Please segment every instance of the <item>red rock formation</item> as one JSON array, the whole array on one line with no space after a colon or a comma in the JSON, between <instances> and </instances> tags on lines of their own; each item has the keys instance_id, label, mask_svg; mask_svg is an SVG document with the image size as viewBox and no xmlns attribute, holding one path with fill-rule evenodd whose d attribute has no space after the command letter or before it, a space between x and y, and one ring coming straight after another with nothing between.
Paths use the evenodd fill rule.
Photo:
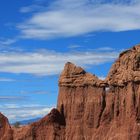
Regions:
<instances>
[{"instance_id":1,"label":"red rock formation","mask_svg":"<svg viewBox=\"0 0 140 140\"><path fill-rule=\"evenodd\" d=\"M66 120L65 135L65 139L71 140L75 140L92 139L94 134L93 132L94 130L95 129L99 127L101 119L100 119L104 110L105 106L105 92L104 88L105 84L94 75L85 72L82 68L78 67L71 63L67 63L60 77L59 84L59 92L58 103L57 107L60 112L64 114L65 122Z\"/></svg>"},{"instance_id":2,"label":"red rock formation","mask_svg":"<svg viewBox=\"0 0 140 140\"><path fill-rule=\"evenodd\" d=\"M106 106L101 119L102 124L101 122L102 127L108 126L108 132L106 136L105 135L106 139L109 139L113 138L117 140L125 140L123 139L131 140L140 140L140 123L139 119L140 109L140 46L135 46L135 47L120 54L119 58L112 67L110 71L106 80L109 86L109 90L107 91L106 98Z\"/></svg>"},{"instance_id":3,"label":"red rock formation","mask_svg":"<svg viewBox=\"0 0 140 140\"><path fill-rule=\"evenodd\" d=\"M9 124L8 120L5 116L0 113L0 140L13 140L12 133L13 132Z\"/></svg>"},{"instance_id":4,"label":"red rock formation","mask_svg":"<svg viewBox=\"0 0 140 140\"><path fill-rule=\"evenodd\" d=\"M119 57L113 65L106 79L103 81L97 78L96 76L86 72L80 67L78 67L73 64L69 62L66 64L64 69L60 77L59 82L59 94L58 98L57 109L53 109L48 115L39 121L23 127L19 129L14 130L14 140L140 140L140 46L136 46L131 49L121 53Z\"/></svg>"},{"instance_id":5,"label":"red rock formation","mask_svg":"<svg viewBox=\"0 0 140 140\"><path fill-rule=\"evenodd\" d=\"M53 109L49 114L37 122L31 124L27 126L24 126L18 129L14 129L14 140L57 140L61 139L63 140L65 135L64 134L64 130L65 122L64 118L59 112L57 109Z\"/></svg>"},{"instance_id":6,"label":"red rock formation","mask_svg":"<svg viewBox=\"0 0 140 140\"><path fill-rule=\"evenodd\" d=\"M140 81L140 45L136 46L131 49L125 51L121 53L119 57L113 65L111 69L107 78L107 82L111 85L113 84L114 85L116 84L118 86L124 86L126 82L127 83L132 81L135 82Z\"/></svg>"},{"instance_id":7,"label":"red rock formation","mask_svg":"<svg viewBox=\"0 0 140 140\"><path fill-rule=\"evenodd\" d=\"M87 73L81 68L69 63L66 64L64 70L60 76L59 85L60 87L59 92L58 103L57 107L60 112L63 112L66 121L65 132L65 139L70 140L84 140L125 140L123 139L132 140L140 140L140 46L136 46L131 49L121 53L118 59L112 67L105 81L101 81L94 75Z\"/></svg>"}]
</instances>

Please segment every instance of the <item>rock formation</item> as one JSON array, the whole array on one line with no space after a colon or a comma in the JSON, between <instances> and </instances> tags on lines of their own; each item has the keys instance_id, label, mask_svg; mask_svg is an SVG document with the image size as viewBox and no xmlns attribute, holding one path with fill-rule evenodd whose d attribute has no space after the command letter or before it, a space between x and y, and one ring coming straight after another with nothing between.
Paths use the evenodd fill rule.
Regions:
<instances>
[{"instance_id":1,"label":"rock formation","mask_svg":"<svg viewBox=\"0 0 140 140\"><path fill-rule=\"evenodd\" d=\"M57 109L53 109L49 114L37 122L31 124L27 126L24 126L18 129L16 127L14 130L14 137L13 135L14 140L57 140L61 139L61 140L65 139L64 130L65 122L63 117Z\"/></svg>"},{"instance_id":2,"label":"rock formation","mask_svg":"<svg viewBox=\"0 0 140 140\"><path fill-rule=\"evenodd\" d=\"M14 140L140 140L140 46L138 45L127 51L122 52L119 57L113 65L106 79L102 80L98 79L95 75L88 73L80 67L78 67L73 64L69 62L66 64L62 73L59 80L59 93L58 98L57 109L53 109L49 114L39 121L23 127L14 131L13 136Z\"/></svg>"},{"instance_id":3,"label":"rock formation","mask_svg":"<svg viewBox=\"0 0 140 140\"><path fill-rule=\"evenodd\" d=\"M140 140L140 46L136 46L120 54L119 58L112 67L105 81L101 81L96 77L86 72L80 68L75 66L71 63L67 63L63 72L61 75L59 83L60 88L58 102L58 110L61 111L63 106L64 117L66 120L66 124L65 139L74 139L79 140L83 139L88 140L92 139L95 140L125 140L123 139L132 140Z\"/></svg>"},{"instance_id":4,"label":"rock formation","mask_svg":"<svg viewBox=\"0 0 140 140\"><path fill-rule=\"evenodd\" d=\"M13 140L13 132L9 124L8 120L4 115L0 113L0 140Z\"/></svg>"}]
</instances>

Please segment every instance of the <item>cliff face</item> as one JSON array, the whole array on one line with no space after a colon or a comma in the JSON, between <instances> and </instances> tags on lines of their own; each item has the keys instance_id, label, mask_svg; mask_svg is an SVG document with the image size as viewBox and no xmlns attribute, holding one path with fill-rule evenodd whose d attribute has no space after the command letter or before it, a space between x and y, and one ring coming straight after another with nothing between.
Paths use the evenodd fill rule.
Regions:
<instances>
[{"instance_id":1,"label":"cliff face","mask_svg":"<svg viewBox=\"0 0 140 140\"><path fill-rule=\"evenodd\" d=\"M13 140L13 135L12 137L13 133L13 132L9 124L8 120L5 116L0 113L0 140Z\"/></svg>"},{"instance_id":2,"label":"cliff face","mask_svg":"<svg viewBox=\"0 0 140 140\"><path fill-rule=\"evenodd\" d=\"M126 140L140 140L140 46L136 46L131 49L121 53L119 57L113 65L106 79L103 81L99 79L94 75L88 73L80 67L78 67L73 64L69 62L66 64L62 73L59 80L59 94L58 98L57 109L53 109L48 115L39 121L27 126L14 130L14 135L13 133L14 140Z\"/></svg>"},{"instance_id":3,"label":"cliff face","mask_svg":"<svg viewBox=\"0 0 140 140\"><path fill-rule=\"evenodd\" d=\"M65 122L66 120L65 135L65 139L70 140L74 139L79 140L115 140L125 140L123 139L132 140L140 140L140 46L136 46L131 49L121 53L119 57L114 64L111 69L107 77L104 81L99 80L96 76L85 72L82 68L78 67L71 63L67 63L60 77L59 84L59 92L58 103L57 107L60 112L64 114Z\"/></svg>"},{"instance_id":4,"label":"cliff face","mask_svg":"<svg viewBox=\"0 0 140 140\"><path fill-rule=\"evenodd\" d=\"M65 133L65 139L74 140L74 139L79 140L88 139L92 139L94 134L94 129L98 128L101 122L101 117L105 108L106 104L105 99L105 91L104 86L105 84L95 76L91 74L85 72L82 68L78 67L77 68L74 64L68 63L67 63L60 77L59 84L59 93L57 109L63 114L66 122Z\"/></svg>"},{"instance_id":5,"label":"cliff face","mask_svg":"<svg viewBox=\"0 0 140 140\"><path fill-rule=\"evenodd\" d=\"M63 140L65 139L64 128L65 122L63 117L59 112L57 109L53 109L49 114L37 122L31 124L20 128L18 129L14 129L14 134L13 136L14 140L59 140L59 139Z\"/></svg>"}]
</instances>

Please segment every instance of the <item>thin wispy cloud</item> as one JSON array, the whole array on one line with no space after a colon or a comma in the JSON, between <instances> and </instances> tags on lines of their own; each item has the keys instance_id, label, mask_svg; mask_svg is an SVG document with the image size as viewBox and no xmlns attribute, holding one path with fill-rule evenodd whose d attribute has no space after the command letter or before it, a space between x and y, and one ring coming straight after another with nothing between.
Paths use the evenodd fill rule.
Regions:
<instances>
[{"instance_id":1,"label":"thin wispy cloud","mask_svg":"<svg viewBox=\"0 0 140 140\"><path fill-rule=\"evenodd\" d=\"M76 45L71 45L67 48L72 49L74 49L83 47L84 46Z\"/></svg>"},{"instance_id":2,"label":"thin wispy cloud","mask_svg":"<svg viewBox=\"0 0 140 140\"><path fill-rule=\"evenodd\" d=\"M19 102L23 101L28 100L28 97L26 96L0 96L0 102L7 102L5 101L10 102Z\"/></svg>"},{"instance_id":3,"label":"thin wispy cloud","mask_svg":"<svg viewBox=\"0 0 140 140\"><path fill-rule=\"evenodd\" d=\"M44 105L34 104L23 105L15 104L3 104L5 105L0 105L0 109L3 114L7 116L9 117L7 118L11 121L9 122L15 122L23 120L30 119L34 118L41 117L48 114L53 107L52 105L52 107L48 107Z\"/></svg>"},{"instance_id":4,"label":"thin wispy cloud","mask_svg":"<svg viewBox=\"0 0 140 140\"><path fill-rule=\"evenodd\" d=\"M34 5L30 5L32 6L22 7L20 10L20 12L23 13L34 12L40 10L44 8L44 6Z\"/></svg>"},{"instance_id":5,"label":"thin wispy cloud","mask_svg":"<svg viewBox=\"0 0 140 140\"><path fill-rule=\"evenodd\" d=\"M18 40L14 38L15 39L0 39L0 45L5 46L7 46L13 44Z\"/></svg>"},{"instance_id":6,"label":"thin wispy cloud","mask_svg":"<svg viewBox=\"0 0 140 140\"><path fill-rule=\"evenodd\" d=\"M115 49L110 47L100 47L102 48L98 48L95 50L100 51L115 51Z\"/></svg>"},{"instance_id":7,"label":"thin wispy cloud","mask_svg":"<svg viewBox=\"0 0 140 140\"><path fill-rule=\"evenodd\" d=\"M65 52L47 51L47 50L43 52L14 52L0 53L0 72L17 73L24 73L38 75L53 75L60 74L63 68L65 63L69 61L81 66L86 67L86 66L91 67L89 66L97 65L109 62L111 62L115 59L116 59L119 53L119 50L118 52L116 51L96 52L94 49L94 51L74 52Z\"/></svg>"},{"instance_id":8,"label":"thin wispy cloud","mask_svg":"<svg viewBox=\"0 0 140 140\"><path fill-rule=\"evenodd\" d=\"M15 82L16 80L15 79L5 78L0 78L0 82Z\"/></svg>"},{"instance_id":9,"label":"thin wispy cloud","mask_svg":"<svg viewBox=\"0 0 140 140\"><path fill-rule=\"evenodd\" d=\"M140 29L140 11L139 13L140 6L140 2L138 1L127 0L123 1L120 0L110 1L108 3L103 0L98 0L100 1L95 0L91 1L87 0L57 0L53 2L47 7L42 9L44 11L38 10L38 12L34 12L33 15L22 23L18 25L18 28L21 32L22 39L23 38L48 39L53 38L65 37L69 37L81 35L93 32L100 31L111 31L115 32L122 31L126 31ZM29 9L24 7L21 11L29 11Z\"/></svg>"},{"instance_id":10,"label":"thin wispy cloud","mask_svg":"<svg viewBox=\"0 0 140 140\"><path fill-rule=\"evenodd\" d=\"M48 94L49 92L45 90L35 90L33 91L22 91L19 93L24 94Z\"/></svg>"}]
</instances>

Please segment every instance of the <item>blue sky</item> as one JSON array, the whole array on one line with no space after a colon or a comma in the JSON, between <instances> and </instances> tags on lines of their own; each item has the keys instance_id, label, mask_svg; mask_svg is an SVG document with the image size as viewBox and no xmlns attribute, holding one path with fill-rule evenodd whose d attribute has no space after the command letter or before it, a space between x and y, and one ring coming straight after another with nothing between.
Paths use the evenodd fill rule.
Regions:
<instances>
[{"instance_id":1,"label":"blue sky","mask_svg":"<svg viewBox=\"0 0 140 140\"><path fill-rule=\"evenodd\" d=\"M84 67L87 71L95 74L101 78L104 78L107 74L112 64L122 50L127 49L135 45L140 43L140 11L139 13L140 5L139 0L53 0L55 1L47 0L27 0L29 1L21 0L1 0L0 5L1 12L0 13L0 111L6 115L10 120L11 122L43 116L49 112L51 108L56 106L58 91L58 81L60 72L63 70L64 65L68 60L80 66Z\"/></svg>"}]
</instances>

